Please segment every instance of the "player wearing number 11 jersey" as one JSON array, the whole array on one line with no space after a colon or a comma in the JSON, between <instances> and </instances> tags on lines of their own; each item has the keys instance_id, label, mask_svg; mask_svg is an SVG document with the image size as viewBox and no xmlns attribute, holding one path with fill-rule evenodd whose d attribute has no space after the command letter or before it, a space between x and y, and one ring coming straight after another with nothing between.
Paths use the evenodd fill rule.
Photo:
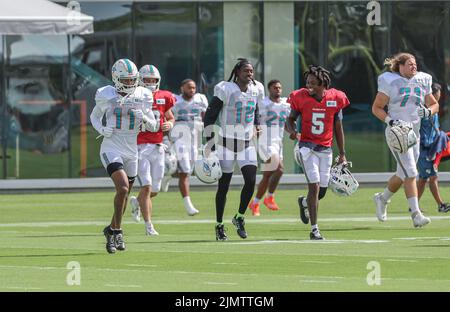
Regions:
<instances>
[{"instance_id":1,"label":"player wearing number 11 jersey","mask_svg":"<svg viewBox=\"0 0 450 312\"><path fill-rule=\"evenodd\" d=\"M325 195L329 183L332 160L332 149L333 133L335 133L339 152L338 163L346 162L344 143L344 134L342 124L342 109L351 104L344 92L330 87L330 72L320 66L311 65L304 75L306 82L306 87L292 92L289 97L287 102L291 104L291 111L286 124L286 129L290 134L291 139L297 139L296 122L297 118L301 116L301 136L295 152L304 172L308 185L308 197L298 197L301 219L305 224L311 221L311 228L310 239L315 240L323 239L318 229L317 218L319 202Z\"/></svg>"},{"instance_id":2,"label":"player wearing number 11 jersey","mask_svg":"<svg viewBox=\"0 0 450 312\"><path fill-rule=\"evenodd\" d=\"M90 116L92 125L104 138L100 150L101 161L114 183L116 190L114 201L114 214L110 225L104 228L103 232L106 238L106 248L109 253L114 253L118 250L124 250L125 246L121 226L122 216L126 208L127 198L137 174L138 160L137 136L139 131L154 130L157 124L152 108L153 100L152 93L146 89L138 86L138 71L136 65L128 59L120 59L112 66L112 79L115 86L106 86L98 89L95 96L96 104ZM103 116L106 116L106 126L102 125Z\"/></svg>"}]
</instances>

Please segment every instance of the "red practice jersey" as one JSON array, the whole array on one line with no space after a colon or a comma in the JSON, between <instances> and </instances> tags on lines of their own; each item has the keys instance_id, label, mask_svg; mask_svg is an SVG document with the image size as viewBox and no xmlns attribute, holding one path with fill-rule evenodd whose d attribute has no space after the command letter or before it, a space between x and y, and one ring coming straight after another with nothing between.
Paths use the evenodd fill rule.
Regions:
<instances>
[{"instance_id":1,"label":"red practice jersey","mask_svg":"<svg viewBox=\"0 0 450 312\"><path fill-rule=\"evenodd\" d=\"M139 132L137 139L138 144L144 144L149 143L154 144L158 144L162 143L163 139L163 132L161 128L165 118L164 117L166 112L171 109L176 101L175 96L171 92L164 90L159 90L153 93L153 100L154 100L152 109L156 119L159 121L160 126L158 132Z\"/></svg>"},{"instance_id":2,"label":"red practice jersey","mask_svg":"<svg viewBox=\"0 0 450 312\"><path fill-rule=\"evenodd\" d=\"M333 140L334 120L336 114L340 112L343 108L347 107L350 103L345 93L334 88L326 90L321 103L311 96L306 88L302 88L291 92L287 101L291 105L291 109L301 113L301 137L300 141L305 142L312 142L312 143L328 147L332 145Z\"/></svg>"}]
</instances>

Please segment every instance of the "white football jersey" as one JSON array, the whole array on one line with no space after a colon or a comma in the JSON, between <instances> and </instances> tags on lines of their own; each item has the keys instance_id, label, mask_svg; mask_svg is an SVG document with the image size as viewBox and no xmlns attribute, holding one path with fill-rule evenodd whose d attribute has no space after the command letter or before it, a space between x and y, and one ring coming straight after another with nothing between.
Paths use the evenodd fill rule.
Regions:
<instances>
[{"instance_id":1,"label":"white football jersey","mask_svg":"<svg viewBox=\"0 0 450 312\"><path fill-rule=\"evenodd\" d=\"M255 113L256 105L260 105L264 97L264 87L260 82L256 81L256 85L250 82L246 91L242 92L237 84L233 82L223 81L215 86L214 91L214 96L218 97L223 103L223 107L219 115L220 127L221 125L219 134L223 137L230 138L234 138L244 140L250 140L253 136L254 117Z\"/></svg>"},{"instance_id":2,"label":"white football jersey","mask_svg":"<svg viewBox=\"0 0 450 312\"><path fill-rule=\"evenodd\" d=\"M260 123L263 128L262 136L259 138L267 142L261 142L267 145L271 145L270 142L274 142L276 143L282 141L284 133L284 129L286 121L290 113L290 104L286 102L288 98L282 97L279 102L272 102L269 97L265 97L259 107L260 119Z\"/></svg>"},{"instance_id":3,"label":"white football jersey","mask_svg":"<svg viewBox=\"0 0 450 312\"><path fill-rule=\"evenodd\" d=\"M201 143L201 133L203 126L201 114L205 112L208 106L208 101L205 95L196 92L191 101L187 101L180 95L176 95L176 102L172 108L175 119L175 125L171 132L171 141L181 141L186 145L196 146ZM187 135L190 134L190 137Z\"/></svg>"},{"instance_id":4,"label":"white football jersey","mask_svg":"<svg viewBox=\"0 0 450 312\"><path fill-rule=\"evenodd\" d=\"M103 113L106 117L106 126L115 129L111 137L103 139L102 146L103 151L111 150L119 151L128 155L132 155L137 154L137 135L140 130L140 126L141 120L136 120L132 110L133 109L141 110L146 115L150 112L153 104L153 96L151 91L143 87L137 87L133 93L124 97L117 93L116 89L112 86L105 86L97 90L95 97L96 105Z\"/></svg>"},{"instance_id":5,"label":"white football jersey","mask_svg":"<svg viewBox=\"0 0 450 312\"><path fill-rule=\"evenodd\" d=\"M432 81L432 77L428 74L419 71L415 76L410 79L404 78L399 73L385 72L378 77L378 92L381 92L385 94L389 97L388 110L389 117L395 120L398 119L412 123L417 136L419 135L420 123L421 120L417 112L417 108L422 105L425 105L425 96L432 93L431 87Z\"/></svg>"},{"instance_id":6,"label":"white football jersey","mask_svg":"<svg viewBox=\"0 0 450 312\"><path fill-rule=\"evenodd\" d=\"M205 95L198 93L196 93L193 97L191 101L187 101L180 95L176 95L176 102L172 108L172 111L174 115L176 122L188 122L197 121L201 120L201 113L205 112L208 106L208 101Z\"/></svg>"}]
</instances>

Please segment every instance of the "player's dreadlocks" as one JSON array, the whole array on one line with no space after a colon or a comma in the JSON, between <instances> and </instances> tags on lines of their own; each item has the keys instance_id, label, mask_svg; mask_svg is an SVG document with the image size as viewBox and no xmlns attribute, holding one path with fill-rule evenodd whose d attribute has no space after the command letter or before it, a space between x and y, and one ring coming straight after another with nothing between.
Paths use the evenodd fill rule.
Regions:
<instances>
[{"instance_id":1,"label":"player's dreadlocks","mask_svg":"<svg viewBox=\"0 0 450 312\"><path fill-rule=\"evenodd\" d=\"M311 65L309 65L309 70L305 71L304 74L304 79L306 80L308 75L313 75L318 79L320 83L319 85L320 85L324 84L326 89L328 89L329 88L331 84L330 71L327 70L321 66Z\"/></svg>"},{"instance_id":2,"label":"player's dreadlocks","mask_svg":"<svg viewBox=\"0 0 450 312\"><path fill-rule=\"evenodd\" d=\"M247 59L243 58L238 58L238 62L239 61L234 67L228 80L229 81L231 81L236 82L238 78L237 75L237 71L241 69L243 66L248 65L252 65ZM254 79L252 79L252 81L256 86L256 83Z\"/></svg>"}]
</instances>

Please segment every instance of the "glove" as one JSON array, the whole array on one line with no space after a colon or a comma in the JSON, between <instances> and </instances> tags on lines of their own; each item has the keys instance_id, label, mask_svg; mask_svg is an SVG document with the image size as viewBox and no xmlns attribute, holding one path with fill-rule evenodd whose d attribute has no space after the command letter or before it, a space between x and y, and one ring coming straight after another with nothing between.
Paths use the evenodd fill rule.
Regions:
<instances>
[{"instance_id":1,"label":"glove","mask_svg":"<svg viewBox=\"0 0 450 312\"><path fill-rule=\"evenodd\" d=\"M131 109L132 112L135 118L135 122L140 123L138 122L143 121L144 114L143 114L142 110L136 109Z\"/></svg>"},{"instance_id":2,"label":"glove","mask_svg":"<svg viewBox=\"0 0 450 312\"><path fill-rule=\"evenodd\" d=\"M112 136L114 129L111 127L102 127L101 131L101 135L102 135L106 138L108 138Z\"/></svg>"},{"instance_id":3,"label":"glove","mask_svg":"<svg viewBox=\"0 0 450 312\"><path fill-rule=\"evenodd\" d=\"M421 118L426 118L430 117L432 113L431 111L432 110L423 106L419 107L417 109L418 116Z\"/></svg>"}]
</instances>

